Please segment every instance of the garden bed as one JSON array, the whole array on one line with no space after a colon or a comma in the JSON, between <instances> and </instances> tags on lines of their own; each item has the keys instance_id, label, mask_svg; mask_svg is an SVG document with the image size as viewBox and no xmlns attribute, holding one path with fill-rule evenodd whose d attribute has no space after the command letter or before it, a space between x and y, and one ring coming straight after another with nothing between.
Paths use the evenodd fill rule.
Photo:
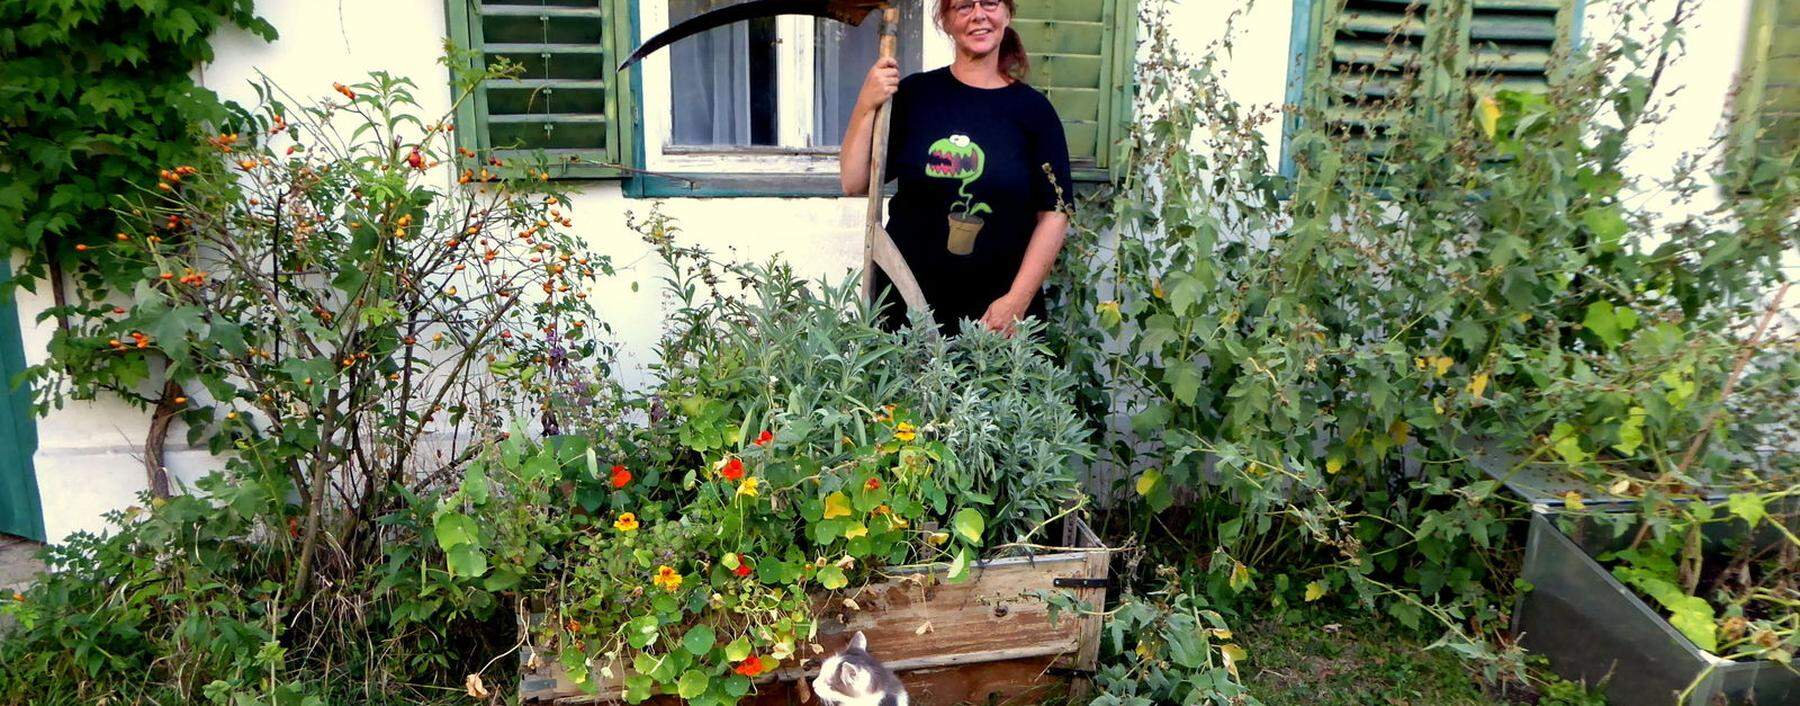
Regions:
<instances>
[{"instance_id":1,"label":"garden bed","mask_svg":"<svg viewBox=\"0 0 1800 706\"><path fill-rule=\"evenodd\" d=\"M1522 577L1533 587L1521 597L1515 625L1527 650L1547 655L1554 670L1566 678L1593 684L1605 679L1605 694L1615 704L1706 706L1718 703L1786 704L1800 702L1800 675L1793 667L1768 660L1729 660L1702 650L1594 558L1631 542L1631 532L1618 537L1590 518L1578 519L1568 534L1558 527L1553 515L1542 509L1533 513ZM1721 538L1709 534L1708 544Z\"/></svg>"},{"instance_id":2,"label":"garden bed","mask_svg":"<svg viewBox=\"0 0 1800 706\"><path fill-rule=\"evenodd\" d=\"M1096 668L1101 624L1098 615L1059 615L1054 621L1037 592L1069 591L1088 606L1104 605L1109 554L1086 524L1073 520L1064 541L1077 549L1052 554L994 559L976 563L965 582L945 583L945 565L905 566L884 573L884 580L858 588L813 594L819 625L814 643L822 649L815 658L796 663L791 661L765 676L748 704L786 704L810 701L805 681L815 674L818 661L840 649L857 630L866 634L873 654L900 674L914 706L950 705L964 702L1034 704L1053 696L1087 689L1086 676ZM592 694L573 682L554 661L536 659L530 647L522 650L521 704L611 703L621 700L623 673L601 682ZM649 703L680 703L672 696L661 696Z\"/></svg>"}]
</instances>

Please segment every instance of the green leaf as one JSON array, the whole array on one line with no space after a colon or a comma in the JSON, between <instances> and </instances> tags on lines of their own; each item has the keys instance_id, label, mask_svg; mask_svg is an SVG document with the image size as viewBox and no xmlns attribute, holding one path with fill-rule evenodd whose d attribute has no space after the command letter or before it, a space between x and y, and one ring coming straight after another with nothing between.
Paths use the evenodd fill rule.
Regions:
<instances>
[{"instance_id":1,"label":"green leaf","mask_svg":"<svg viewBox=\"0 0 1800 706\"><path fill-rule=\"evenodd\" d=\"M659 625L655 615L644 615L627 622L625 628L625 636L628 644L637 649L643 649L655 641L659 633Z\"/></svg>"},{"instance_id":2,"label":"green leaf","mask_svg":"<svg viewBox=\"0 0 1800 706\"><path fill-rule=\"evenodd\" d=\"M682 639L682 646L691 654L697 657L704 657L714 646L716 639L713 629L707 625L701 624L690 629Z\"/></svg>"},{"instance_id":3,"label":"green leaf","mask_svg":"<svg viewBox=\"0 0 1800 706\"><path fill-rule=\"evenodd\" d=\"M835 565L828 565L818 570L816 578L823 587L829 590L834 590L842 588L848 585L848 580L842 569Z\"/></svg>"},{"instance_id":4,"label":"green leaf","mask_svg":"<svg viewBox=\"0 0 1800 706\"><path fill-rule=\"evenodd\" d=\"M980 544L985 528L985 519L980 512L971 508L964 508L955 515L952 522L953 529L960 536L971 544Z\"/></svg>"},{"instance_id":5,"label":"green leaf","mask_svg":"<svg viewBox=\"0 0 1800 706\"><path fill-rule=\"evenodd\" d=\"M1727 508L1734 515L1744 520L1749 527L1753 528L1757 526L1759 522L1767 517L1766 499L1759 495L1751 493L1734 493L1727 498Z\"/></svg>"},{"instance_id":6,"label":"green leaf","mask_svg":"<svg viewBox=\"0 0 1800 706\"><path fill-rule=\"evenodd\" d=\"M624 682L625 689L624 698L627 703L636 704L647 700L653 695L654 681L649 675L638 673L633 673L625 677Z\"/></svg>"},{"instance_id":7,"label":"green leaf","mask_svg":"<svg viewBox=\"0 0 1800 706\"><path fill-rule=\"evenodd\" d=\"M1602 301L1595 301L1588 306L1583 322L1583 327L1597 337L1609 347L1616 346L1622 338L1621 328L1616 318L1615 309L1612 304Z\"/></svg>"},{"instance_id":8,"label":"green leaf","mask_svg":"<svg viewBox=\"0 0 1800 706\"><path fill-rule=\"evenodd\" d=\"M1144 470L1135 483L1135 489L1138 495L1143 496L1149 496L1161 482L1163 477L1160 471L1154 468Z\"/></svg>"},{"instance_id":9,"label":"green leaf","mask_svg":"<svg viewBox=\"0 0 1800 706\"><path fill-rule=\"evenodd\" d=\"M950 566L947 580L951 582L959 582L968 579L970 560L967 546L958 549Z\"/></svg>"},{"instance_id":10,"label":"green leaf","mask_svg":"<svg viewBox=\"0 0 1800 706\"><path fill-rule=\"evenodd\" d=\"M1203 379L1197 366L1187 361L1174 361L1164 372L1165 381L1170 384L1172 397L1184 405L1193 405Z\"/></svg>"},{"instance_id":11,"label":"green leaf","mask_svg":"<svg viewBox=\"0 0 1800 706\"><path fill-rule=\"evenodd\" d=\"M446 552L448 566L453 575L472 577L479 577L487 572L487 563L485 555L479 547L472 544L457 544Z\"/></svg>"},{"instance_id":12,"label":"green leaf","mask_svg":"<svg viewBox=\"0 0 1800 706\"><path fill-rule=\"evenodd\" d=\"M1617 251L1621 237L1627 232L1628 227L1617 206L1606 206L1588 210L1582 215L1583 225L1597 238L1601 252Z\"/></svg>"},{"instance_id":13,"label":"green leaf","mask_svg":"<svg viewBox=\"0 0 1800 706\"><path fill-rule=\"evenodd\" d=\"M464 514L456 512L446 512L438 516L434 524L434 533L440 548L446 551L458 546L477 544L479 540L479 528L472 518Z\"/></svg>"},{"instance_id":14,"label":"green leaf","mask_svg":"<svg viewBox=\"0 0 1800 706\"><path fill-rule=\"evenodd\" d=\"M725 646L725 654L728 661L737 662L742 660L748 657L752 650L751 644L747 636L740 636Z\"/></svg>"},{"instance_id":15,"label":"green leaf","mask_svg":"<svg viewBox=\"0 0 1800 706\"><path fill-rule=\"evenodd\" d=\"M1643 430L1647 415L1643 407L1632 407L1618 430L1618 442L1612 446L1621 453L1630 456L1644 441Z\"/></svg>"},{"instance_id":16,"label":"green leaf","mask_svg":"<svg viewBox=\"0 0 1800 706\"><path fill-rule=\"evenodd\" d=\"M677 684L677 694L684 699L693 699L705 693L710 681L707 675L699 670L690 669L682 674Z\"/></svg>"}]
</instances>

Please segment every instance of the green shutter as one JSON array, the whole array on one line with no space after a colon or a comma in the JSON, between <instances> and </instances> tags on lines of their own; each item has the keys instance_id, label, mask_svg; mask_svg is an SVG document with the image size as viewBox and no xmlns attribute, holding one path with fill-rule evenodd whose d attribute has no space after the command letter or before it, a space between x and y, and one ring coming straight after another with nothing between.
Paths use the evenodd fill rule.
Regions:
<instances>
[{"instance_id":1,"label":"green shutter","mask_svg":"<svg viewBox=\"0 0 1800 706\"><path fill-rule=\"evenodd\" d=\"M487 80L458 108L459 144L466 148L521 164L529 162L535 150L542 150L554 166L552 177L620 177L630 141L628 91L619 90L625 76L612 70L631 40L624 0L449 0L449 26L457 45L478 50L477 60L488 66L503 60L520 65L524 71L514 78Z\"/></svg>"},{"instance_id":2,"label":"green shutter","mask_svg":"<svg viewBox=\"0 0 1800 706\"><path fill-rule=\"evenodd\" d=\"M1018 3L1012 26L1018 31L1032 61L1029 82L1049 98L1063 121L1073 168L1092 177L1115 164L1114 145L1122 136L1130 108L1130 70L1136 20L1133 0L1027 0Z\"/></svg>"},{"instance_id":3,"label":"green shutter","mask_svg":"<svg viewBox=\"0 0 1800 706\"><path fill-rule=\"evenodd\" d=\"M1546 91L1553 60L1571 34L1580 5L1574 0L1336 0L1323 0L1315 13L1322 59L1316 65L1328 73L1313 92L1331 130L1349 135L1369 154L1381 155L1390 141L1389 133L1401 111L1438 109L1451 96L1455 86L1435 85L1429 76L1420 77L1420 60L1446 42L1465 49L1445 76L1455 84L1461 75L1487 79L1497 88ZM1445 12L1459 13L1446 21L1435 21Z\"/></svg>"},{"instance_id":4,"label":"green shutter","mask_svg":"<svg viewBox=\"0 0 1800 706\"><path fill-rule=\"evenodd\" d=\"M37 444L29 390L23 383L15 389L12 382L25 368L18 312L8 292L0 301L0 532L26 537L40 541L46 540L32 457ZM6 255L0 254L0 282L7 282L12 277Z\"/></svg>"},{"instance_id":5,"label":"green shutter","mask_svg":"<svg viewBox=\"0 0 1800 706\"><path fill-rule=\"evenodd\" d=\"M1750 179L1757 168L1766 165L1777 167L1791 163L1800 147L1800 0L1756 0L1752 9L1737 95L1738 157L1745 168L1743 178ZM1739 185L1747 188L1750 182L1746 181Z\"/></svg>"}]
</instances>

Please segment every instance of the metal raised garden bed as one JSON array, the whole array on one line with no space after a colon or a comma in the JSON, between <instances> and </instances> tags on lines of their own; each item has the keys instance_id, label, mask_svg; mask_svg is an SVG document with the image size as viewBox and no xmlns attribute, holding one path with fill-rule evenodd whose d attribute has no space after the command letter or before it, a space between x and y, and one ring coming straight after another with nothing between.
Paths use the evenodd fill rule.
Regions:
<instances>
[{"instance_id":1,"label":"metal raised garden bed","mask_svg":"<svg viewBox=\"0 0 1800 706\"><path fill-rule=\"evenodd\" d=\"M1037 591L1070 591L1096 610L1104 604L1110 555L1087 525L1075 519L1065 531L1065 545L1082 549L1051 554L980 561L972 570L970 580L955 584L943 583L944 565L900 567L886 572L890 579L857 589L814 595L820 625L816 643L825 649L820 658L837 652L857 630L866 633L873 654L896 671L907 687L912 706L949 706L960 703L1037 705L1054 695L1083 692L1097 661L1101 626L1099 616L1063 614L1053 623L1044 603L1029 593ZM560 666L547 659L536 669L523 668L519 700L524 704L610 703L623 692L620 679L601 683L596 694L588 694L565 677ZM756 706L810 703L802 682L815 674L818 657L801 664L785 663L741 702ZM646 703L676 705L680 701L671 696L659 696ZM532 664L530 648L522 650L522 664ZM849 610L842 601L851 597L861 610Z\"/></svg>"},{"instance_id":2,"label":"metal raised garden bed","mask_svg":"<svg viewBox=\"0 0 1800 706\"><path fill-rule=\"evenodd\" d=\"M1611 703L1634 706L1742 704L1765 706L1800 704L1800 672L1770 660L1730 661L1703 651L1673 627L1659 613L1592 558L1629 545L1633 532L1615 538L1610 529L1590 519L1575 519L1570 533L1563 532L1549 507L1536 505L1532 514L1522 577L1533 587L1521 596L1514 622L1525 649L1548 656L1552 669L1565 678L1595 684L1606 678L1605 693ZM1711 545L1732 529L1721 525L1720 532L1706 538ZM1678 696L1693 685L1685 700Z\"/></svg>"}]
</instances>

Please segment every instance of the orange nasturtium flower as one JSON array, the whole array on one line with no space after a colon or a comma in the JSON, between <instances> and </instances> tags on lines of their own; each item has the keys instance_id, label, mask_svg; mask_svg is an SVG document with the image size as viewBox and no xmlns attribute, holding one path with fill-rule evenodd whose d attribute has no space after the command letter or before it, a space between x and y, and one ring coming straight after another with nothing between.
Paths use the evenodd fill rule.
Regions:
<instances>
[{"instance_id":1,"label":"orange nasturtium flower","mask_svg":"<svg viewBox=\"0 0 1800 706\"><path fill-rule=\"evenodd\" d=\"M763 662L759 656L751 655L740 662L734 669L736 673L749 677L753 677L759 675L764 669Z\"/></svg>"},{"instance_id":2,"label":"orange nasturtium flower","mask_svg":"<svg viewBox=\"0 0 1800 706\"><path fill-rule=\"evenodd\" d=\"M610 481L612 486L616 489L622 488L629 484L633 477L630 471L621 465L614 465L611 469L611 476Z\"/></svg>"},{"instance_id":3,"label":"orange nasturtium flower","mask_svg":"<svg viewBox=\"0 0 1800 706\"><path fill-rule=\"evenodd\" d=\"M640 524L634 513L626 512L619 516L613 525L616 529L622 532L631 532L635 531L639 528Z\"/></svg>"},{"instance_id":4,"label":"orange nasturtium flower","mask_svg":"<svg viewBox=\"0 0 1800 706\"><path fill-rule=\"evenodd\" d=\"M872 492L878 490L881 486L881 482L878 478L872 477L865 482L865 490Z\"/></svg>"},{"instance_id":5,"label":"orange nasturtium flower","mask_svg":"<svg viewBox=\"0 0 1800 706\"><path fill-rule=\"evenodd\" d=\"M896 426L895 435L896 439L903 442L912 442L916 437L916 427L910 423L906 422L901 422Z\"/></svg>"},{"instance_id":6,"label":"orange nasturtium flower","mask_svg":"<svg viewBox=\"0 0 1800 706\"><path fill-rule=\"evenodd\" d=\"M774 439L773 434L768 430L763 430L754 441L755 446L765 446Z\"/></svg>"},{"instance_id":7,"label":"orange nasturtium flower","mask_svg":"<svg viewBox=\"0 0 1800 706\"><path fill-rule=\"evenodd\" d=\"M672 592L680 588L683 581L683 576L673 568L666 565L658 566L655 576L651 579L654 585L667 591Z\"/></svg>"},{"instance_id":8,"label":"orange nasturtium flower","mask_svg":"<svg viewBox=\"0 0 1800 706\"><path fill-rule=\"evenodd\" d=\"M745 470L743 462L738 457L729 457L720 464L719 469L719 474L726 479L735 482L741 480L745 474Z\"/></svg>"}]
</instances>

